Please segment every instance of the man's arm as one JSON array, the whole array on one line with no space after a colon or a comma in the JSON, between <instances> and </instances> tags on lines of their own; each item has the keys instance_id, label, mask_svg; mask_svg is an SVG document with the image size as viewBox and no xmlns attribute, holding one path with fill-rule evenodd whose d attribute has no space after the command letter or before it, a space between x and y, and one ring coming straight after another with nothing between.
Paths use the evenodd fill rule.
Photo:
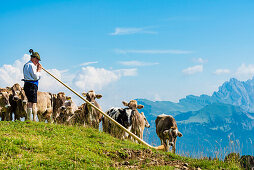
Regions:
<instances>
[{"instance_id":1,"label":"man's arm","mask_svg":"<svg viewBox=\"0 0 254 170\"><path fill-rule=\"evenodd\" d=\"M41 77L41 72L40 74L41 69L41 65L39 64L36 66L38 67L34 66L32 67L32 71L31 76L32 76L34 80L39 80Z\"/></svg>"}]
</instances>

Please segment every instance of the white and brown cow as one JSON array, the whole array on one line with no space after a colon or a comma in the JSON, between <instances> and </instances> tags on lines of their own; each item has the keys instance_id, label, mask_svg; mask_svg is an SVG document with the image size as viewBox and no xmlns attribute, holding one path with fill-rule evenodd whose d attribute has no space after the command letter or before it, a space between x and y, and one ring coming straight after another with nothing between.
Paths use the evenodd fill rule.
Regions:
<instances>
[{"instance_id":1,"label":"white and brown cow","mask_svg":"<svg viewBox=\"0 0 254 170\"><path fill-rule=\"evenodd\" d=\"M82 104L80 108L81 110L81 115L83 116L80 116L81 121L83 121L84 119L84 124L85 126L89 126L94 128L99 129L99 123L101 122L103 115L93 107L89 104L86 103ZM88 101L95 106L101 110L102 110L100 105L97 103L96 99L99 99L103 96L99 94L97 94L92 90L88 91L90 92L83 92L82 95L85 96Z\"/></svg>"},{"instance_id":2,"label":"white and brown cow","mask_svg":"<svg viewBox=\"0 0 254 170\"><path fill-rule=\"evenodd\" d=\"M66 110L65 103L67 99L67 97L64 92L60 92L57 94L52 94L53 100L53 115L52 115L54 122L57 122L57 119L60 119L57 117L59 117L62 111L64 111L65 108Z\"/></svg>"},{"instance_id":3,"label":"white and brown cow","mask_svg":"<svg viewBox=\"0 0 254 170\"><path fill-rule=\"evenodd\" d=\"M143 132L146 126L147 129L148 127L149 129L150 125L145 116L143 112L139 113L138 112L134 112L134 114L132 118L132 125L131 132L133 133L140 138L143 139Z\"/></svg>"},{"instance_id":4,"label":"white and brown cow","mask_svg":"<svg viewBox=\"0 0 254 170\"><path fill-rule=\"evenodd\" d=\"M78 108L76 104L70 99L72 98L67 96L66 99L65 103L64 101L64 106L61 106L58 110L57 116L55 120L57 122L55 123L61 124L65 124L70 125L74 124L73 120L76 110L78 110Z\"/></svg>"},{"instance_id":5,"label":"white and brown cow","mask_svg":"<svg viewBox=\"0 0 254 170\"><path fill-rule=\"evenodd\" d=\"M53 121L52 117L53 111L53 95L51 93L47 92L42 92L38 91L37 94L37 101L36 108L33 108L34 111L32 112L35 113L36 113L37 110L37 114L39 121L46 121L46 119L48 123L52 123ZM34 120L35 122L36 115L34 113Z\"/></svg>"},{"instance_id":6,"label":"white and brown cow","mask_svg":"<svg viewBox=\"0 0 254 170\"><path fill-rule=\"evenodd\" d=\"M8 90L3 88L0 88L0 116L2 121L5 120L11 120L11 106L9 100L9 96L10 94Z\"/></svg>"},{"instance_id":7,"label":"white and brown cow","mask_svg":"<svg viewBox=\"0 0 254 170\"><path fill-rule=\"evenodd\" d=\"M165 146L164 147L165 151L169 152L170 145L171 147L172 145L172 152L175 153L176 147L176 142L177 136L182 137L182 133L179 131L178 130L177 125L175 120L172 116L168 115L165 115L164 114L157 116L157 117L155 121L156 125L156 132L161 141L161 144Z\"/></svg>"},{"instance_id":8,"label":"white and brown cow","mask_svg":"<svg viewBox=\"0 0 254 170\"><path fill-rule=\"evenodd\" d=\"M141 109L145 106L141 105L138 105L136 100L132 100L128 103L124 101L122 102L125 105L123 106L127 106L127 108L114 108L114 107L108 110L106 113L108 115L118 122L120 124L130 131L132 128L133 121L132 123L132 121L133 115L138 114L140 114L137 109ZM108 119L105 117L104 116L102 126L103 124L103 131L108 133L115 137L117 137L121 139L127 139L129 136L129 134L124 131Z\"/></svg>"}]
</instances>

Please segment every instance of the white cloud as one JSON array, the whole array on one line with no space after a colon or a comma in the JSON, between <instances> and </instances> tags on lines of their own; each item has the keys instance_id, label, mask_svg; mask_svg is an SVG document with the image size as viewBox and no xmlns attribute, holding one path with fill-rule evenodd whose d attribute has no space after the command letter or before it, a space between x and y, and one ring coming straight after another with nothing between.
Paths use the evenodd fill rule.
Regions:
<instances>
[{"instance_id":1,"label":"white cloud","mask_svg":"<svg viewBox=\"0 0 254 170\"><path fill-rule=\"evenodd\" d=\"M156 32L151 31L147 30L144 28L116 28L114 33L110 33L110 35L124 35L135 34L139 33L148 34L156 34Z\"/></svg>"},{"instance_id":2,"label":"white cloud","mask_svg":"<svg viewBox=\"0 0 254 170\"><path fill-rule=\"evenodd\" d=\"M185 68L187 69L182 70L183 73L189 75L195 74L196 73L203 72L203 65L196 65L196 66Z\"/></svg>"},{"instance_id":3,"label":"white cloud","mask_svg":"<svg viewBox=\"0 0 254 170\"><path fill-rule=\"evenodd\" d=\"M115 70L115 72L116 72L122 76L136 76L137 74L137 69L135 68L131 69L123 69Z\"/></svg>"},{"instance_id":4,"label":"white cloud","mask_svg":"<svg viewBox=\"0 0 254 170\"><path fill-rule=\"evenodd\" d=\"M119 63L126 66L150 66L160 64L158 63L151 63L147 62L133 61L120 61Z\"/></svg>"},{"instance_id":5,"label":"white cloud","mask_svg":"<svg viewBox=\"0 0 254 170\"><path fill-rule=\"evenodd\" d=\"M90 67L83 67L80 73L74 78L73 82L75 85L76 86L82 90L86 90L87 91L92 89L95 90L100 90L105 86L113 82L118 80L123 76L135 76L137 71L136 69L131 69L111 70L107 70L103 68L98 68L92 67L88 66Z\"/></svg>"},{"instance_id":6,"label":"white cloud","mask_svg":"<svg viewBox=\"0 0 254 170\"><path fill-rule=\"evenodd\" d=\"M244 81L249 79L253 77L254 75L254 65L251 64L247 65L243 64L239 67L238 68L235 74L235 77L239 79L240 80Z\"/></svg>"},{"instance_id":7,"label":"white cloud","mask_svg":"<svg viewBox=\"0 0 254 170\"><path fill-rule=\"evenodd\" d=\"M54 93L59 93L57 92L63 91L65 92L66 90L62 84L61 84L48 74L46 72L42 71L41 74L41 78L39 82L39 90L42 91ZM65 70L61 71L56 69L48 69L47 71L49 72L57 78L62 81L62 74L63 74L67 71ZM64 83L66 83L65 81Z\"/></svg>"},{"instance_id":8,"label":"white cloud","mask_svg":"<svg viewBox=\"0 0 254 170\"><path fill-rule=\"evenodd\" d=\"M193 53L192 51L178 50L127 50L115 49L115 52L121 54L135 53L138 54L188 54Z\"/></svg>"},{"instance_id":9,"label":"white cloud","mask_svg":"<svg viewBox=\"0 0 254 170\"><path fill-rule=\"evenodd\" d=\"M230 72L230 70L228 69L218 69L213 73L217 75L225 74L229 74Z\"/></svg>"},{"instance_id":10,"label":"white cloud","mask_svg":"<svg viewBox=\"0 0 254 170\"><path fill-rule=\"evenodd\" d=\"M197 58L193 60L198 63L203 64L208 62L208 60L201 58Z\"/></svg>"},{"instance_id":11,"label":"white cloud","mask_svg":"<svg viewBox=\"0 0 254 170\"><path fill-rule=\"evenodd\" d=\"M96 61L94 62L86 62L79 65L81 66L85 66L93 64L97 64L99 62Z\"/></svg>"},{"instance_id":12,"label":"white cloud","mask_svg":"<svg viewBox=\"0 0 254 170\"><path fill-rule=\"evenodd\" d=\"M22 84L21 79L23 79L23 65L30 60L30 55L25 54L21 59L15 61L13 65L4 65L1 67L0 68L0 87L12 86L13 84L17 83Z\"/></svg>"}]
</instances>

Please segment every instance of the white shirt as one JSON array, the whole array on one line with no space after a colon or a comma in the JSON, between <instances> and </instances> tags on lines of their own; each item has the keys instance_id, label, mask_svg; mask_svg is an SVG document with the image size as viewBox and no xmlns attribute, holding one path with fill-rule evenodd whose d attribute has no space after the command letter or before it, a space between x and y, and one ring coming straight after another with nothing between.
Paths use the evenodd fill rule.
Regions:
<instances>
[{"instance_id":1,"label":"white shirt","mask_svg":"<svg viewBox=\"0 0 254 170\"><path fill-rule=\"evenodd\" d=\"M37 66L33 64L33 63L31 60L25 64L23 68L24 80L30 80L35 81L40 79L41 77L41 76L40 72L37 72Z\"/></svg>"}]
</instances>

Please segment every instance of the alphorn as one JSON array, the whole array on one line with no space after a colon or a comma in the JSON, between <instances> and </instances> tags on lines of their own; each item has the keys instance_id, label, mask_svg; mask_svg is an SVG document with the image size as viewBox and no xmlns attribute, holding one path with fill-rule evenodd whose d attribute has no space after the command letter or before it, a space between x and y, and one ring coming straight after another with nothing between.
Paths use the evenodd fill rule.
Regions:
<instances>
[{"instance_id":1,"label":"alphorn","mask_svg":"<svg viewBox=\"0 0 254 170\"><path fill-rule=\"evenodd\" d=\"M90 105L95 109L105 116L107 118L110 120L120 128L126 132L135 139L144 145L149 147L152 148L161 150L157 147L154 147L150 145L138 137L123 126L116 121L101 110L95 106L87 100L82 96L68 86L64 83L49 72L44 68L42 66L42 69L52 77L62 84L63 85L68 89L75 94L80 98L86 102L86 103Z\"/></svg>"}]
</instances>

